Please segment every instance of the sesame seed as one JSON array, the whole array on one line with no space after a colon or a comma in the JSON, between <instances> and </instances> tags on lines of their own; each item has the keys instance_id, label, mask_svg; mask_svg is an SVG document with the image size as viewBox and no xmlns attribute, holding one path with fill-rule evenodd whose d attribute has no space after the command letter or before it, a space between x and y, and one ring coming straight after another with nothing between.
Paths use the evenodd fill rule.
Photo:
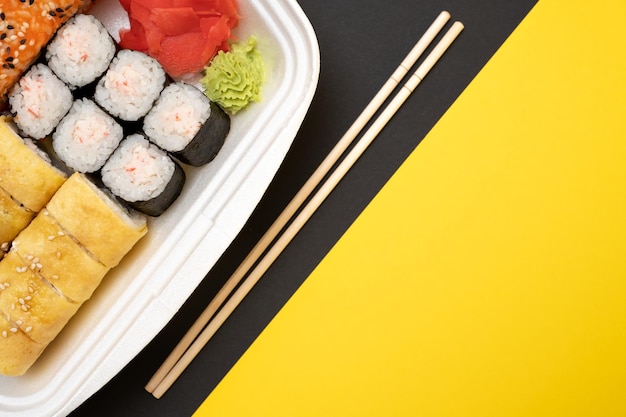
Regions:
<instances>
[{"instance_id":1,"label":"sesame seed","mask_svg":"<svg viewBox=\"0 0 626 417\"><path fill-rule=\"evenodd\" d=\"M64 236L66 234L61 230L60 230L56 233L60 236Z\"/></svg>"},{"instance_id":2,"label":"sesame seed","mask_svg":"<svg viewBox=\"0 0 626 417\"><path fill-rule=\"evenodd\" d=\"M29 326L24 329L25 333L30 333L32 330L32 326Z\"/></svg>"},{"instance_id":3,"label":"sesame seed","mask_svg":"<svg viewBox=\"0 0 626 417\"><path fill-rule=\"evenodd\" d=\"M27 258L30 262L31 261L34 259L34 256L29 254L28 256L27 254Z\"/></svg>"},{"instance_id":4,"label":"sesame seed","mask_svg":"<svg viewBox=\"0 0 626 417\"><path fill-rule=\"evenodd\" d=\"M24 297L24 300L27 301L28 301L32 300L32 296L29 295L29 296Z\"/></svg>"},{"instance_id":5,"label":"sesame seed","mask_svg":"<svg viewBox=\"0 0 626 417\"><path fill-rule=\"evenodd\" d=\"M50 235L49 237L48 235L48 240L50 241L54 240L56 236L54 235Z\"/></svg>"},{"instance_id":6,"label":"sesame seed","mask_svg":"<svg viewBox=\"0 0 626 417\"><path fill-rule=\"evenodd\" d=\"M7 336L8 335L6 330L4 330L2 331L2 335L5 339Z\"/></svg>"},{"instance_id":7,"label":"sesame seed","mask_svg":"<svg viewBox=\"0 0 626 417\"><path fill-rule=\"evenodd\" d=\"M18 300L19 304L24 305L25 303L25 302L24 298L20 298L22 297L18 298Z\"/></svg>"},{"instance_id":8,"label":"sesame seed","mask_svg":"<svg viewBox=\"0 0 626 417\"><path fill-rule=\"evenodd\" d=\"M15 327L11 327L10 329L9 327L9 331L13 333L15 333L19 330Z\"/></svg>"},{"instance_id":9,"label":"sesame seed","mask_svg":"<svg viewBox=\"0 0 626 417\"><path fill-rule=\"evenodd\" d=\"M21 305L21 309L25 312L29 311L28 310L28 306L26 305Z\"/></svg>"},{"instance_id":10,"label":"sesame seed","mask_svg":"<svg viewBox=\"0 0 626 417\"><path fill-rule=\"evenodd\" d=\"M21 320L17 320L15 323L19 326L23 325L23 321Z\"/></svg>"},{"instance_id":11,"label":"sesame seed","mask_svg":"<svg viewBox=\"0 0 626 417\"><path fill-rule=\"evenodd\" d=\"M59 278L59 276L57 275L52 275L52 277L51 278L55 280L58 280Z\"/></svg>"}]
</instances>

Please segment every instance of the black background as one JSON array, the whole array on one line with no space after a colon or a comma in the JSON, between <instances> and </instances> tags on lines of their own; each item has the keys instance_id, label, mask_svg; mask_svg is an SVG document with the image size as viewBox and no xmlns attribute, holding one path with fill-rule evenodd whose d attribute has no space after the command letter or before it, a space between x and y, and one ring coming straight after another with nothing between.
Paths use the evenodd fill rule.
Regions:
<instances>
[{"instance_id":1,"label":"black background","mask_svg":"<svg viewBox=\"0 0 626 417\"><path fill-rule=\"evenodd\" d=\"M299 0L300 5L312 23L320 44L321 66L318 88L307 116L283 164L259 205L239 235L181 310L154 340L108 384L70 415L74 417L91 416L191 416L194 412L390 177L465 88L534 5L536 0L421 0L417 1L395 0L376 1L372 0ZM325 202L173 387L158 401L143 389L149 379L210 300L355 119L431 23L442 10L449 10L453 20L461 20L466 27L462 34Z\"/></svg>"}]
</instances>

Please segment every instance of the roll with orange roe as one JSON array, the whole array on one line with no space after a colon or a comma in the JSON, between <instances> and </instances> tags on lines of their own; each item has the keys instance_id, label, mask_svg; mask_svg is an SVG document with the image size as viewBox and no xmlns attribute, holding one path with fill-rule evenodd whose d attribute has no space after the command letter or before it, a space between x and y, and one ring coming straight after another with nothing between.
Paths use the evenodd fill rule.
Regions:
<instances>
[{"instance_id":1,"label":"roll with orange roe","mask_svg":"<svg viewBox=\"0 0 626 417\"><path fill-rule=\"evenodd\" d=\"M26 69L38 58L39 54L59 28L74 15L87 10L93 1L91 0L4 0L0 4L0 64L3 68L0 72L0 105L6 101L7 93Z\"/></svg>"}]
</instances>

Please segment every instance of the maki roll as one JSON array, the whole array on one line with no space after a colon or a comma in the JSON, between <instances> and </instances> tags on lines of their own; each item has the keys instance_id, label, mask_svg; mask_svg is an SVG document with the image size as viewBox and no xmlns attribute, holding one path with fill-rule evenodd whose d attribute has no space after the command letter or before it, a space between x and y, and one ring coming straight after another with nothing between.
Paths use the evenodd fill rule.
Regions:
<instances>
[{"instance_id":1,"label":"maki roll","mask_svg":"<svg viewBox=\"0 0 626 417\"><path fill-rule=\"evenodd\" d=\"M62 26L48 46L45 54L48 65L60 79L69 85L72 90L85 86L95 81L106 71L116 51L115 43L102 23L93 16L85 14L80 14L75 16Z\"/></svg>"},{"instance_id":2,"label":"maki roll","mask_svg":"<svg viewBox=\"0 0 626 417\"><path fill-rule=\"evenodd\" d=\"M54 165L48 155L38 148L34 142L29 139L24 139L17 134L16 128L8 117L0 116L0 186L0 257L8 248L12 239L18 234L45 205L66 180L66 174Z\"/></svg>"},{"instance_id":3,"label":"maki roll","mask_svg":"<svg viewBox=\"0 0 626 417\"><path fill-rule=\"evenodd\" d=\"M34 139L41 139L50 134L72 105L72 95L68 86L55 75L49 67L43 64L37 64L21 77L9 94L9 103L17 126L22 133Z\"/></svg>"},{"instance_id":4,"label":"maki roll","mask_svg":"<svg viewBox=\"0 0 626 417\"><path fill-rule=\"evenodd\" d=\"M172 159L167 153L150 142L142 134L133 134L124 139L118 148L105 164L101 171L101 176L103 184L110 189L112 193L125 202L134 209L154 217L161 215L176 199L179 195L185 182L185 174L181 166Z\"/></svg>"},{"instance_id":5,"label":"maki roll","mask_svg":"<svg viewBox=\"0 0 626 417\"><path fill-rule=\"evenodd\" d=\"M71 110L60 122L52 137L52 146L59 159L70 168L78 172L87 173L95 172L102 167L106 160L113 152L123 138L123 129L113 118L100 108L91 100L85 98L74 101Z\"/></svg>"},{"instance_id":6,"label":"maki roll","mask_svg":"<svg viewBox=\"0 0 626 417\"><path fill-rule=\"evenodd\" d=\"M47 212L64 232L69 235L100 263L109 268L115 267L131 249L147 232L147 219L139 213L127 210L112 196L105 190L100 188L84 174L73 173L61 187L46 206Z\"/></svg>"},{"instance_id":7,"label":"maki roll","mask_svg":"<svg viewBox=\"0 0 626 417\"><path fill-rule=\"evenodd\" d=\"M8 92L22 75L38 58L42 49L50 40L56 31L69 19L75 14L86 10L92 4L92 0L65 0L61 2L56 0L44 1L31 1L3 0L0 4L1 19L0 24L0 58L2 65L0 72L0 107L4 104Z\"/></svg>"},{"instance_id":8,"label":"maki roll","mask_svg":"<svg viewBox=\"0 0 626 417\"><path fill-rule=\"evenodd\" d=\"M160 147L170 152L181 161L192 166L200 166L208 163L216 156L224 143L230 129L230 117L217 105L209 100L202 91L192 85L181 82L177 82L169 85L163 90L154 106L144 119L143 129L149 139Z\"/></svg>"},{"instance_id":9,"label":"maki roll","mask_svg":"<svg viewBox=\"0 0 626 417\"><path fill-rule=\"evenodd\" d=\"M136 121L143 117L151 108L165 84L166 78L164 70L156 60L141 52L129 50L120 50L113 59L108 69L96 86L94 98L99 105L113 116L125 121Z\"/></svg>"}]
</instances>

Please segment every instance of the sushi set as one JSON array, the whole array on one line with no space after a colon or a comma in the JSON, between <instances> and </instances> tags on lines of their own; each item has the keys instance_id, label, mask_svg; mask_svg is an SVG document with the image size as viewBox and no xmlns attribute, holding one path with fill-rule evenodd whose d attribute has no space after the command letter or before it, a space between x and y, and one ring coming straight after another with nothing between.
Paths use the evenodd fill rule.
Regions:
<instances>
[{"instance_id":1,"label":"sushi set","mask_svg":"<svg viewBox=\"0 0 626 417\"><path fill-rule=\"evenodd\" d=\"M172 317L236 236L260 199L289 148L312 100L319 72L319 52L313 30L295 0L264 3L238 1L240 21L233 33L238 40L254 38L266 64L262 100L240 112L206 96L198 77L172 77L156 59L145 52L120 48L120 31L130 27L128 1L99 0L94 3L75 1L62 7L33 0L15 2L37 8L44 47L36 58L28 49L39 41L26 36L36 24L32 20L14 35L3 35L17 29L12 25L2 23L2 40L17 46L18 56L3 47L0 91L6 90L5 112L0 118L0 252L0 347L3 353L0 363L0 383L0 415L65 415L110 379L144 347ZM0 6L2 22L8 22L12 12L4 4Z\"/></svg>"}]
</instances>

